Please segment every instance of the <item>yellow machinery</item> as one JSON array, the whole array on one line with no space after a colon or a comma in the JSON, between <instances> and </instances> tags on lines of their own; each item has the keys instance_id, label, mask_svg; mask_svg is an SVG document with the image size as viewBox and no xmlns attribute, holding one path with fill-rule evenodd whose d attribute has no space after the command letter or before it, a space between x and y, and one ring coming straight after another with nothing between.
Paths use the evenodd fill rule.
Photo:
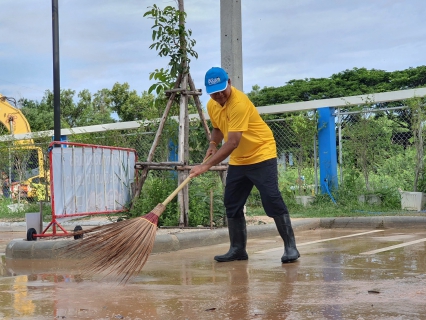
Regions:
<instances>
[{"instance_id":1,"label":"yellow machinery","mask_svg":"<svg viewBox=\"0 0 426 320\"><path fill-rule=\"evenodd\" d=\"M26 198L28 201L43 200L45 192L42 191L49 179L47 172L45 173L42 149L34 145L34 141L30 138L25 140L15 140L13 146L10 150L9 154L11 154L9 161L11 165L4 174L9 177L11 184L12 197ZM13 135L31 132L30 126L27 120L20 110L10 104L5 96L0 94L0 121L7 130ZM5 171L4 165L1 170Z\"/></svg>"}]
</instances>

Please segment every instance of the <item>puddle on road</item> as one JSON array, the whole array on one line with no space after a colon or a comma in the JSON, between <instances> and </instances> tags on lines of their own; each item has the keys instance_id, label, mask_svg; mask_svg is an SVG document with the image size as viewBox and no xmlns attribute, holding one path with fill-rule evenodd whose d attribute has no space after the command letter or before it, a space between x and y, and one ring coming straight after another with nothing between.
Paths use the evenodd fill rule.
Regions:
<instances>
[{"instance_id":1,"label":"puddle on road","mask_svg":"<svg viewBox=\"0 0 426 320\"><path fill-rule=\"evenodd\" d=\"M76 261L41 260L11 261L1 258L0 297L0 319L200 319L378 319L390 318L421 319L426 312L426 262L425 258L426 244L422 243L370 256L363 256L358 253L395 244L401 230L395 236L388 232L384 235L372 235L367 237L314 244L300 248L302 256L299 262L283 265L279 261L282 251L276 251L259 254L253 253L274 246L274 241L250 241L249 246L249 260L229 263L217 263L212 259L213 255L223 253L224 246L216 246L152 255L141 273L124 286L105 278L80 275ZM335 237L341 232L310 231L309 240L317 235ZM382 237L387 237L388 241L384 242Z\"/></svg>"}]
</instances>

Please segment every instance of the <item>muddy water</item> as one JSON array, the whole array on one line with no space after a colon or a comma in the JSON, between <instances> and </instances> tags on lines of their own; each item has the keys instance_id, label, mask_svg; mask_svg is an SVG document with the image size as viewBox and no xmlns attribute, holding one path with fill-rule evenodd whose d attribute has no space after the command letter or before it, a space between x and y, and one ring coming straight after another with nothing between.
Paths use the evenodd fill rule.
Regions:
<instances>
[{"instance_id":1,"label":"muddy water","mask_svg":"<svg viewBox=\"0 0 426 320\"><path fill-rule=\"evenodd\" d=\"M324 230L318 229L296 233L302 258L297 263L283 265L279 262L282 252L280 239L276 237L248 240L249 260L226 263L217 263L212 259L214 255L224 253L228 248L228 244L152 255L141 273L124 286L100 276L90 277L80 273L76 261L11 261L2 258L0 284L0 319L7 319L426 319L426 242L419 242L411 245L374 254L361 254L366 252L425 238L425 230L388 230L345 238L340 237L371 231L367 230L336 229Z\"/></svg>"}]
</instances>

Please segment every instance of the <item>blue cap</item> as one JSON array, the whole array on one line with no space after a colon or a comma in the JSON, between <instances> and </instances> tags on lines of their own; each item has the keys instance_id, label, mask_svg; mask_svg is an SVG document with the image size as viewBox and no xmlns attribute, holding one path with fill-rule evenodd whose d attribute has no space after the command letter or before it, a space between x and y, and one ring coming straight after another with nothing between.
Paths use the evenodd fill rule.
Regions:
<instances>
[{"instance_id":1,"label":"blue cap","mask_svg":"<svg viewBox=\"0 0 426 320\"><path fill-rule=\"evenodd\" d=\"M227 87L228 80L229 78L227 72L223 69L219 67L214 67L207 71L207 72L205 76L205 80L206 92L209 94L211 94L225 90Z\"/></svg>"}]
</instances>

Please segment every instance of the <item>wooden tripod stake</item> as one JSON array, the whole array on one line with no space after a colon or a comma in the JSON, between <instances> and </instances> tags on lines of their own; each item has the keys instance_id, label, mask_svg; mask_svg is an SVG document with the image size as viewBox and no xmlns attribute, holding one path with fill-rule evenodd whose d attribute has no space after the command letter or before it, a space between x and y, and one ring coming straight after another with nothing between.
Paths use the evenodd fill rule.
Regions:
<instances>
[{"instance_id":1,"label":"wooden tripod stake","mask_svg":"<svg viewBox=\"0 0 426 320\"><path fill-rule=\"evenodd\" d=\"M183 57L182 71L178 76L173 89L164 91L169 98L152 145L147 158L147 163L152 163L155 151L159 143L161 135L172 105L178 93L180 94L179 132L178 139L178 162L185 166L189 165L189 126L188 103L188 96L193 96L197 109L207 137L207 142L210 138L210 131L203 113L201 103L199 97L202 93L201 90L195 89L195 85L186 65L186 54L185 39L181 39L180 43L182 47ZM188 187L186 184L178 194L178 200L180 212L179 227L188 227L189 198L188 195ZM139 179L135 194L135 198L139 197L144 183L147 177L149 170L149 166L144 166ZM178 170L178 184L181 184L189 175L189 169ZM183 0L178 0L179 6L179 11L184 12ZM184 20L181 16L180 24L184 25Z\"/></svg>"}]
</instances>

